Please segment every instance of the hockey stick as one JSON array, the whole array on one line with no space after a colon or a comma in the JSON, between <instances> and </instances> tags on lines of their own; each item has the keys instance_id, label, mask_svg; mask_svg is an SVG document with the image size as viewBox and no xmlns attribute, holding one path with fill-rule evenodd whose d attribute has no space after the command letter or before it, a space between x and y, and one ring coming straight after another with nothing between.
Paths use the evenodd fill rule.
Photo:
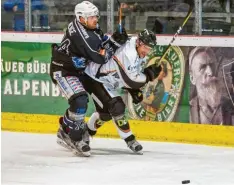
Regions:
<instances>
[{"instance_id":1,"label":"hockey stick","mask_svg":"<svg viewBox=\"0 0 234 185\"><path fill-rule=\"evenodd\" d=\"M118 6L118 19L119 17L118 24L118 28L121 35L122 32L122 13L121 2L120 4L119 0L117 0Z\"/></svg>"},{"instance_id":2,"label":"hockey stick","mask_svg":"<svg viewBox=\"0 0 234 185\"><path fill-rule=\"evenodd\" d=\"M166 55L170 48L172 44L176 38L180 33L182 30L184 26L187 22L191 16L193 11L194 5L194 3L190 1L191 4L189 4L190 6L187 14L182 24L178 29L174 35L172 39L166 49L164 53L160 59L158 63L159 66Z\"/></svg>"}]
</instances>

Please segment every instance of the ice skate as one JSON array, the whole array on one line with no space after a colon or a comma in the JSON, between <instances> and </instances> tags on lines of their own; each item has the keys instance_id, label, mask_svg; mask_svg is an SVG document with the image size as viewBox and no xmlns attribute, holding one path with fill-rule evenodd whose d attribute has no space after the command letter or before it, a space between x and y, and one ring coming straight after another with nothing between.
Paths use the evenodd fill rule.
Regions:
<instances>
[{"instance_id":1,"label":"ice skate","mask_svg":"<svg viewBox=\"0 0 234 185\"><path fill-rule=\"evenodd\" d=\"M75 155L79 156L83 156L88 157L91 155L90 152L90 147L83 141L78 141L76 142L71 140L69 136L65 133L61 127L60 127L57 134L57 143L63 147L72 151Z\"/></svg>"},{"instance_id":2,"label":"ice skate","mask_svg":"<svg viewBox=\"0 0 234 185\"><path fill-rule=\"evenodd\" d=\"M93 137L96 133L97 132L89 129L87 123L86 125L85 132L83 136L83 141L87 144L89 145L90 143L90 137Z\"/></svg>"},{"instance_id":3,"label":"ice skate","mask_svg":"<svg viewBox=\"0 0 234 185\"><path fill-rule=\"evenodd\" d=\"M78 156L89 157L91 155L90 150L90 149L89 145L82 140L80 141L72 141L72 150L74 154Z\"/></svg>"},{"instance_id":4,"label":"ice skate","mask_svg":"<svg viewBox=\"0 0 234 185\"><path fill-rule=\"evenodd\" d=\"M82 138L82 139L88 146L90 143L90 134L89 133L87 124L85 124L85 130L84 134Z\"/></svg>"},{"instance_id":5,"label":"ice skate","mask_svg":"<svg viewBox=\"0 0 234 185\"><path fill-rule=\"evenodd\" d=\"M83 141L73 141L70 137L64 130L62 126L63 121L63 117L59 118L60 126L57 133L57 143L63 147L72 151L75 155L79 156L83 156L88 157L90 156L90 148L88 144L87 144ZM89 140L89 137L88 138ZM86 139L87 141L87 138Z\"/></svg>"},{"instance_id":6,"label":"ice skate","mask_svg":"<svg viewBox=\"0 0 234 185\"><path fill-rule=\"evenodd\" d=\"M88 130L86 130L83 136L83 140L88 146L90 143L90 136Z\"/></svg>"},{"instance_id":7,"label":"ice skate","mask_svg":"<svg viewBox=\"0 0 234 185\"><path fill-rule=\"evenodd\" d=\"M128 147L135 153L137 154L141 154L142 156L143 152L142 149L143 149L142 145L137 141L136 140L134 136L133 135L128 138L124 140L126 141Z\"/></svg>"},{"instance_id":8,"label":"ice skate","mask_svg":"<svg viewBox=\"0 0 234 185\"><path fill-rule=\"evenodd\" d=\"M72 149L72 145L71 140L69 136L64 130L62 127L62 126L61 122L63 118L61 117L59 121L60 123L60 124L57 134L57 143L61 146L65 148L70 150Z\"/></svg>"}]
</instances>

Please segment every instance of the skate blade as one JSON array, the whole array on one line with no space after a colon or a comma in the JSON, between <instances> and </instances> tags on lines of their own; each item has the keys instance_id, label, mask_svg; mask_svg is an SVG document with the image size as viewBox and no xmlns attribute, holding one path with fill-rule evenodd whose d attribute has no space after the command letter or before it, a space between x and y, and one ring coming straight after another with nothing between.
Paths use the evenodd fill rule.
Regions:
<instances>
[{"instance_id":1,"label":"skate blade","mask_svg":"<svg viewBox=\"0 0 234 185\"><path fill-rule=\"evenodd\" d=\"M73 149L65 142L63 140L59 138L57 138L57 144L58 144L66 149L71 150Z\"/></svg>"},{"instance_id":2,"label":"skate blade","mask_svg":"<svg viewBox=\"0 0 234 185\"><path fill-rule=\"evenodd\" d=\"M90 151L86 152L84 152L78 151L74 149L72 150L75 155L81 157L90 157L91 155Z\"/></svg>"},{"instance_id":3,"label":"skate blade","mask_svg":"<svg viewBox=\"0 0 234 185\"><path fill-rule=\"evenodd\" d=\"M142 150L138 151L136 151L130 148L131 151L135 154L139 155L143 155L143 151Z\"/></svg>"},{"instance_id":4,"label":"skate blade","mask_svg":"<svg viewBox=\"0 0 234 185\"><path fill-rule=\"evenodd\" d=\"M141 151L135 152L137 151L133 152L138 155L143 155L143 151Z\"/></svg>"}]
</instances>

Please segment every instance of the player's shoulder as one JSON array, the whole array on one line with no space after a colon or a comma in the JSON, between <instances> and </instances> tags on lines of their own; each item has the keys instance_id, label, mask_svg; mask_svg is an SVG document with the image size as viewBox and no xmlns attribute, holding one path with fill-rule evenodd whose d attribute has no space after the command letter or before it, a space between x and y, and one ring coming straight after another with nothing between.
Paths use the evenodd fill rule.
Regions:
<instances>
[{"instance_id":1,"label":"player's shoulder","mask_svg":"<svg viewBox=\"0 0 234 185\"><path fill-rule=\"evenodd\" d=\"M134 37L132 37L128 39L126 43L126 48L131 50L135 50L136 46L136 39L138 38Z\"/></svg>"},{"instance_id":2,"label":"player's shoulder","mask_svg":"<svg viewBox=\"0 0 234 185\"><path fill-rule=\"evenodd\" d=\"M127 42L116 51L120 54L126 55L128 58L132 58L133 57L134 59L137 54L136 49L136 38L133 37L131 38L130 39L126 41Z\"/></svg>"},{"instance_id":3,"label":"player's shoulder","mask_svg":"<svg viewBox=\"0 0 234 185\"><path fill-rule=\"evenodd\" d=\"M78 33L77 28L77 23L75 18L74 20L69 23L67 27L67 31L70 36L72 36L77 35L77 31Z\"/></svg>"}]
</instances>

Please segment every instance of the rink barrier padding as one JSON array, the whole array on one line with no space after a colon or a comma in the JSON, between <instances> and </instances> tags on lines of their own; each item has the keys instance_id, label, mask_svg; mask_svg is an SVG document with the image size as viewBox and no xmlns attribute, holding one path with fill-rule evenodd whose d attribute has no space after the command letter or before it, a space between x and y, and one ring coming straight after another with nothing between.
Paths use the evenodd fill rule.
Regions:
<instances>
[{"instance_id":1,"label":"rink barrier padding","mask_svg":"<svg viewBox=\"0 0 234 185\"><path fill-rule=\"evenodd\" d=\"M208 125L194 124L161 122L157 122L134 120L130 120L130 126L132 130L139 140L160 141L172 142L187 143L200 144L222 146L227 146L234 147L234 126L222 126ZM34 114L16 113L10 113L2 112L2 130L15 131L20 132L43 133L56 133L58 128L58 120L59 116L55 115ZM120 138L113 123L111 122L106 122L98 131L98 135L97 136L101 137L116 138Z\"/></svg>"}]
</instances>

